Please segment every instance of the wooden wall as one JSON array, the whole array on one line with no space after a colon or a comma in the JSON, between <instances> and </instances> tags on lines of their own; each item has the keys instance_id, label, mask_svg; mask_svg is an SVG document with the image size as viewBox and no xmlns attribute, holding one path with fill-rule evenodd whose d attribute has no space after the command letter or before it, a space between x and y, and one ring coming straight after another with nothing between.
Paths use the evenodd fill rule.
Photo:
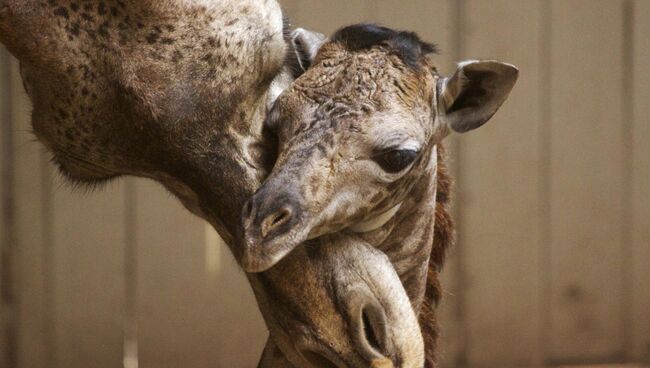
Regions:
<instances>
[{"instance_id":1,"label":"wooden wall","mask_svg":"<svg viewBox=\"0 0 650 368\"><path fill-rule=\"evenodd\" d=\"M650 362L650 127L648 123L650 92L650 0L329 0L284 0L286 11L296 24L329 33L341 25L368 20L414 31L439 44L444 53L436 58L443 72L451 73L455 61L468 58L498 58L518 65L522 76L507 104L487 126L473 133L451 139L451 165L457 180L456 210L458 241L444 271L445 300L441 310L444 366L452 367L523 367L612 362ZM52 169L46 154L29 133L29 103L22 90L15 61L0 52L0 233L2 257L0 264L0 368L156 367L254 367L267 335L245 279L214 232L189 214L156 183L133 179L121 180L96 193L72 192Z\"/></svg>"}]
</instances>

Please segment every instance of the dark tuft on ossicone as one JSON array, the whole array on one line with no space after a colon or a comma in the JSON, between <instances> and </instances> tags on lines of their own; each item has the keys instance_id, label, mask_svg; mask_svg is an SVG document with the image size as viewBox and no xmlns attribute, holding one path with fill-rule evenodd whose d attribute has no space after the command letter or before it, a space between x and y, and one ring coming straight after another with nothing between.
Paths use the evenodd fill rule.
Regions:
<instances>
[{"instance_id":1,"label":"dark tuft on ossicone","mask_svg":"<svg viewBox=\"0 0 650 368\"><path fill-rule=\"evenodd\" d=\"M361 23L341 28L332 35L331 41L341 43L350 51L357 51L371 48L375 46L383 46L387 47L399 57L406 64L412 67L416 67L419 61L428 54L434 53L438 53L438 49L436 45L422 41L415 32L399 31L374 24L366 23Z\"/></svg>"},{"instance_id":2,"label":"dark tuft on ossicone","mask_svg":"<svg viewBox=\"0 0 650 368\"><path fill-rule=\"evenodd\" d=\"M296 50L296 48L302 46L295 44L292 40L292 33L295 28L293 26L289 18L285 17L283 19L283 34L285 42L287 46L287 50L285 59L285 63L294 79L300 77L305 71L301 65L309 65L309 60L303 59L307 56L305 50ZM299 54L300 60L295 56Z\"/></svg>"}]
</instances>

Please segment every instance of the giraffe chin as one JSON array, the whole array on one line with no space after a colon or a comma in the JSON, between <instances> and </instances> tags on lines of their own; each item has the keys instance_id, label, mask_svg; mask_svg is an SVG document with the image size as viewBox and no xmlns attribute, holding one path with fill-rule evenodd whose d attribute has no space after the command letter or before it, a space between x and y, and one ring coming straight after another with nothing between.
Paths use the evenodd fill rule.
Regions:
<instances>
[{"instance_id":1,"label":"giraffe chin","mask_svg":"<svg viewBox=\"0 0 650 368\"><path fill-rule=\"evenodd\" d=\"M244 240L244 247L239 262L244 271L248 273L258 273L266 271L275 265L302 243L308 239L309 231L306 227L293 228L291 232L267 239L261 239L259 236L251 235L249 231L245 231Z\"/></svg>"}]
</instances>

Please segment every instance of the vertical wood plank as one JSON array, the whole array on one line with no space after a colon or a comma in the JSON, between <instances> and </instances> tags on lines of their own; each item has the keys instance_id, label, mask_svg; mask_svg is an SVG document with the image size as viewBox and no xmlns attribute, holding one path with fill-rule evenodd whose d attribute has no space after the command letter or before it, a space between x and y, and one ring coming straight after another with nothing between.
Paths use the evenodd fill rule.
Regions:
<instances>
[{"instance_id":1,"label":"vertical wood plank","mask_svg":"<svg viewBox=\"0 0 650 368\"><path fill-rule=\"evenodd\" d=\"M551 349L553 362L569 362L581 360L604 361L620 359L623 351L622 290L622 257L623 169L621 164L623 148L623 95L621 79L623 72L623 2L614 0L578 0L569 2L555 0L551 2L552 31L551 40L551 154L550 169L551 269L547 271L551 276L552 309L551 314Z\"/></svg>"},{"instance_id":2,"label":"vertical wood plank","mask_svg":"<svg viewBox=\"0 0 650 368\"><path fill-rule=\"evenodd\" d=\"M202 256L204 237L203 223L186 212L174 198L157 184L139 179L136 184L135 208L136 234L136 244L138 264L138 330L139 358L141 367L194 367L207 366L213 354L205 348L211 344L216 347L218 326L214 318L205 318L206 311L205 288L203 277Z\"/></svg>"},{"instance_id":3,"label":"vertical wood plank","mask_svg":"<svg viewBox=\"0 0 650 368\"><path fill-rule=\"evenodd\" d=\"M11 185L8 181L13 173L10 171L12 155L7 155L7 149L11 149L7 143L12 131L11 111L9 104L11 91L9 87L10 77L9 56L4 47L0 46L0 366L8 366L13 363L11 354L14 349L13 344L15 343L12 329L15 319L14 312L15 304L10 283L12 271L10 266L16 264L10 248L12 240L11 234L10 209L7 202L10 198Z\"/></svg>"},{"instance_id":4,"label":"vertical wood plank","mask_svg":"<svg viewBox=\"0 0 650 368\"><path fill-rule=\"evenodd\" d=\"M447 260L442 275L442 285L447 291L441 307L441 327L442 347L450 350L450 356L446 358L444 349L442 362L443 368L450 367L462 367L467 366L468 353L467 348L466 297L464 292L466 281L466 276L464 264L464 249L462 233L458 230L463 228L460 216L459 205L462 201L462 184L457 180L460 176L462 159L461 154L462 143L458 136L452 135L446 139L448 158L447 162L453 183L452 190L452 207L451 211L456 230L454 246L449 252ZM452 28L449 34L449 46L452 64L442 70L443 74L449 76L455 71L457 64L461 59L464 1L453 1L450 7L449 17L451 21ZM444 338L445 333L449 336L448 340Z\"/></svg>"},{"instance_id":5,"label":"vertical wood plank","mask_svg":"<svg viewBox=\"0 0 650 368\"><path fill-rule=\"evenodd\" d=\"M52 367L55 357L53 312L54 308L53 295L54 280L53 265L53 254L51 234L51 168L44 150L31 133L31 103L23 88L17 61L12 60L12 78L11 85L13 105L14 162L15 224L17 256L18 321L17 359L19 368L43 368Z\"/></svg>"},{"instance_id":6,"label":"vertical wood plank","mask_svg":"<svg viewBox=\"0 0 650 368\"><path fill-rule=\"evenodd\" d=\"M539 226L541 178L538 168L544 154L541 149L540 132L542 128L540 90L541 73L540 54L542 2L527 0L515 2L504 0L489 1L465 0L463 18L462 57L470 59L497 59L514 64L521 69L520 79L509 99L491 121L483 128L460 137L462 163L460 177L462 191L459 206L462 227L461 232L465 258L463 263L468 282L465 286L468 359L468 366L533 366L541 363L537 357L540 323L539 299L540 277L539 272L540 230Z\"/></svg>"},{"instance_id":7,"label":"vertical wood plank","mask_svg":"<svg viewBox=\"0 0 650 368\"><path fill-rule=\"evenodd\" d=\"M212 282L211 286L216 292L220 298L218 304L214 306L214 315L219 319L218 363L222 367L254 367L259 361L265 344L268 338L268 331L261 316L250 286L244 274L239 267L229 250L222 241L220 241L221 257L218 277ZM215 232L210 227L209 232ZM211 237L216 238L216 233Z\"/></svg>"},{"instance_id":8,"label":"vertical wood plank","mask_svg":"<svg viewBox=\"0 0 650 368\"><path fill-rule=\"evenodd\" d=\"M284 0L280 1L283 11L283 15L289 19L295 26L306 27L302 24L298 24L296 19L294 17L299 13L302 0Z\"/></svg>"},{"instance_id":9,"label":"vertical wood plank","mask_svg":"<svg viewBox=\"0 0 650 368\"><path fill-rule=\"evenodd\" d=\"M229 251L220 245L221 260L217 270L206 267L206 224L186 211L180 203L157 184L146 181L139 181L136 185L136 207L139 299L138 303L139 353L140 367L149 368L181 367L185 368L224 367L242 367L255 366L259 359L268 335L251 294L250 287L232 259L225 254ZM217 235L210 229L210 238L215 239ZM209 251L213 258L215 249L210 247Z\"/></svg>"},{"instance_id":10,"label":"vertical wood plank","mask_svg":"<svg viewBox=\"0 0 650 368\"><path fill-rule=\"evenodd\" d=\"M650 138L650 126L648 122L650 114L650 71L647 67L650 63L650 41L647 36L650 32L650 2L643 0L635 0L633 4L633 12L632 17L634 21L633 30L633 89L631 95L633 105L632 148L632 166L633 170L632 199L629 203L633 206L632 213L632 237L631 254L633 274L631 291L632 295L632 315L627 317L631 319L632 355L633 359L646 364L650 364L650 266L650 199L650 146L648 142Z\"/></svg>"},{"instance_id":11,"label":"vertical wood plank","mask_svg":"<svg viewBox=\"0 0 650 368\"><path fill-rule=\"evenodd\" d=\"M124 325L123 368L138 368L138 294L139 289L138 280L137 223L136 211L137 207L137 201L136 184L138 179L133 177L125 178L125 216L123 220L126 240L125 245L124 263L125 299L125 318Z\"/></svg>"},{"instance_id":12,"label":"vertical wood plank","mask_svg":"<svg viewBox=\"0 0 650 368\"><path fill-rule=\"evenodd\" d=\"M53 194L52 204L55 283L55 324L57 367L116 367L122 364L123 333L125 313L124 247L126 240L123 221L124 211L124 185L120 182L109 183L100 191L84 195L67 188L63 178L57 176L55 181L57 188Z\"/></svg>"}]
</instances>

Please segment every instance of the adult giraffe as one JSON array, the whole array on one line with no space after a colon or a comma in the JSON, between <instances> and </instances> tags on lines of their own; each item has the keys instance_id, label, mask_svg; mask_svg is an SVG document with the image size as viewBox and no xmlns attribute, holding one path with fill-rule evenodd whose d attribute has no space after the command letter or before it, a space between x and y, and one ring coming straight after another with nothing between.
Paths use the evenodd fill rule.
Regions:
<instances>
[{"instance_id":1,"label":"adult giraffe","mask_svg":"<svg viewBox=\"0 0 650 368\"><path fill-rule=\"evenodd\" d=\"M64 176L81 184L96 185L121 175L134 175L157 180L177 196L190 211L212 223L238 259L243 252L236 233L243 204L261 184L275 158L262 129L269 96L276 95L270 84L279 75L287 54L282 13L276 0L107 0L103 1L57 0L0 0L0 40L20 62L25 88L33 103L32 123L36 136L49 150ZM269 343L261 365L323 367L334 362L339 366L364 367L372 364L420 367L423 361L423 341L416 317L398 277L386 256L361 240L349 237L333 236L320 239L317 255L303 247L268 272L248 276L274 342ZM381 321L386 327L382 340L389 349L381 352L371 348L373 336L366 321ZM277 357L276 343L284 356ZM299 58L306 51L297 48Z\"/></svg>"}]
</instances>

